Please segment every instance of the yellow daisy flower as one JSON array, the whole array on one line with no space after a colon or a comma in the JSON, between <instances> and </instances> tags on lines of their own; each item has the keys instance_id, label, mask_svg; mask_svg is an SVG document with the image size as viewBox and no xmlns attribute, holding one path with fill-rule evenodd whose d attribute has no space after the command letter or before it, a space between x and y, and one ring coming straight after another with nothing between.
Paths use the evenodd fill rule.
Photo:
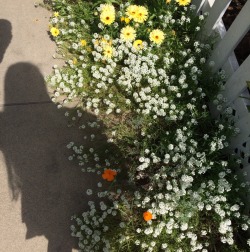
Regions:
<instances>
[{"instance_id":1,"label":"yellow daisy flower","mask_svg":"<svg viewBox=\"0 0 250 252\"><path fill-rule=\"evenodd\" d=\"M133 47L138 50L142 49L143 47L142 43L144 42L141 40L135 40L133 44Z\"/></svg>"},{"instance_id":2,"label":"yellow daisy flower","mask_svg":"<svg viewBox=\"0 0 250 252\"><path fill-rule=\"evenodd\" d=\"M177 3L181 6L185 6L190 4L191 2L191 0L176 0Z\"/></svg>"},{"instance_id":3,"label":"yellow daisy flower","mask_svg":"<svg viewBox=\"0 0 250 252\"><path fill-rule=\"evenodd\" d=\"M105 25L109 25L113 23L115 20L115 16L114 12L109 11L105 11L101 13L100 18L101 22L105 24Z\"/></svg>"},{"instance_id":4,"label":"yellow daisy flower","mask_svg":"<svg viewBox=\"0 0 250 252\"><path fill-rule=\"evenodd\" d=\"M136 16L135 14L134 20L135 22L142 23L146 21L148 17L148 12L147 8L146 8L143 6L138 6Z\"/></svg>"},{"instance_id":5,"label":"yellow daisy flower","mask_svg":"<svg viewBox=\"0 0 250 252\"><path fill-rule=\"evenodd\" d=\"M103 52L104 56L107 58L111 58L113 54L113 48L111 46L107 45L105 47L104 45Z\"/></svg>"},{"instance_id":6,"label":"yellow daisy flower","mask_svg":"<svg viewBox=\"0 0 250 252\"><path fill-rule=\"evenodd\" d=\"M55 27L52 27L50 30L51 35L54 37L56 37L60 34L60 30Z\"/></svg>"},{"instance_id":7,"label":"yellow daisy flower","mask_svg":"<svg viewBox=\"0 0 250 252\"><path fill-rule=\"evenodd\" d=\"M54 12L54 17L58 17L59 16L59 12Z\"/></svg>"},{"instance_id":8,"label":"yellow daisy flower","mask_svg":"<svg viewBox=\"0 0 250 252\"><path fill-rule=\"evenodd\" d=\"M155 43L157 44L161 44L163 41L165 37L165 34L163 33L164 32L158 29L156 29L152 31L151 32L149 35L150 40Z\"/></svg>"},{"instance_id":9,"label":"yellow daisy flower","mask_svg":"<svg viewBox=\"0 0 250 252\"><path fill-rule=\"evenodd\" d=\"M127 27L122 28L120 36L121 39L125 41L132 41L134 40L136 36L136 32L135 29L130 26L125 26Z\"/></svg>"},{"instance_id":10,"label":"yellow daisy flower","mask_svg":"<svg viewBox=\"0 0 250 252\"><path fill-rule=\"evenodd\" d=\"M86 46L87 45L87 41L83 39L80 41L80 42L82 46Z\"/></svg>"},{"instance_id":11,"label":"yellow daisy flower","mask_svg":"<svg viewBox=\"0 0 250 252\"><path fill-rule=\"evenodd\" d=\"M126 11L126 16L127 14L128 18L132 20L133 19L137 16L138 10L138 6L136 5L132 5L128 6L128 7Z\"/></svg>"}]
</instances>

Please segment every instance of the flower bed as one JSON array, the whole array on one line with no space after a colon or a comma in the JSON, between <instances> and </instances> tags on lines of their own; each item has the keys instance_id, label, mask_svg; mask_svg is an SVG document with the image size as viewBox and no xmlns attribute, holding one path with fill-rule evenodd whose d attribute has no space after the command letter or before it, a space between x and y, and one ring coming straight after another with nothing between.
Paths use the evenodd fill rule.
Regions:
<instances>
[{"instance_id":1,"label":"flower bed","mask_svg":"<svg viewBox=\"0 0 250 252\"><path fill-rule=\"evenodd\" d=\"M104 124L107 144L116 147L106 151L104 146L95 146L95 134L91 135L94 147L86 150L82 145L69 144L72 154L69 159L77 160L84 171L96 173L100 180L98 184L99 190L91 188L86 191L88 195L96 194L100 201L88 201L89 210L78 216L74 216L75 224L71 226L72 235L78 238L80 251L204 251L247 251L250 240L245 239L250 220L244 213L244 205L242 198L248 188L247 184L239 180L234 173L240 162L231 155L227 155L224 150L230 145L230 138L239 132L234 127L231 118L232 109L228 107L221 115L220 121L215 121L211 118L208 108L208 103L213 101L220 110L225 98L217 94L226 78L222 71L215 75L210 74L208 58L213 45L201 39L200 31L205 20L205 15L196 16L190 0L124 1L79 1L53 0L54 14L50 21L50 32L57 44L59 52L66 59L66 65L49 77L47 82L55 88L53 100L63 106L68 103L77 101L77 107L74 113L65 114L74 121L80 121L84 111L95 114L98 118L97 122L88 122L90 127L100 127L100 119ZM90 160L96 163L90 167L85 168ZM83 130L87 125L79 125Z\"/></svg>"}]
</instances>

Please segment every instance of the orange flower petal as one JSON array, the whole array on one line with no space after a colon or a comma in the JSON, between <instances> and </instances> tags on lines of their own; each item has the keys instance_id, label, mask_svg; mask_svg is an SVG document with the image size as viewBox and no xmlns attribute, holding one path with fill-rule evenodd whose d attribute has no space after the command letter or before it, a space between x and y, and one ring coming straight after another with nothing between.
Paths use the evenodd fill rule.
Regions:
<instances>
[{"instance_id":1,"label":"orange flower petal","mask_svg":"<svg viewBox=\"0 0 250 252\"><path fill-rule=\"evenodd\" d=\"M106 169L102 175L102 178L108 180L106 181L110 181L109 182L114 180L116 175L117 175L117 172L115 170L107 169Z\"/></svg>"},{"instance_id":2,"label":"orange flower petal","mask_svg":"<svg viewBox=\"0 0 250 252\"><path fill-rule=\"evenodd\" d=\"M152 219L152 217L153 217L151 212L146 211L146 212L143 213L143 217L145 221L148 221Z\"/></svg>"},{"instance_id":3,"label":"orange flower petal","mask_svg":"<svg viewBox=\"0 0 250 252\"><path fill-rule=\"evenodd\" d=\"M102 174L102 178L105 179L106 179L106 174Z\"/></svg>"},{"instance_id":4,"label":"orange flower petal","mask_svg":"<svg viewBox=\"0 0 250 252\"><path fill-rule=\"evenodd\" d=\"M111 182L112 181L114 180L114 177L110 177L106 179L108 180L107 181Z\"/></svg>"}]
</instances>

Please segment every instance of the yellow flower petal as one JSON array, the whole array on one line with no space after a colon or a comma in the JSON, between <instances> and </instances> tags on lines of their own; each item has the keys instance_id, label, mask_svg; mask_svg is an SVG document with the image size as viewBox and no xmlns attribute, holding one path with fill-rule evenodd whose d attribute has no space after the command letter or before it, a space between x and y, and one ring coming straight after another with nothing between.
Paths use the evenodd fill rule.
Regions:
<instances>
[{"instance_id":1,"label":"yellow flower petal","mask_svg":"<svg viewBox=\"0 0 250 252\"><path fill-rule=\"evenodd\" d=\"M135 18L138 12L138 6L136 5L132 5L128 6L128 7L126 11L126 15L127 15L130 20L131 18L131 20Z\"/></svg>"},{"instance_id":2,"label":"yellow flower petal","mask_svg":"<svg viewBox=\"0 0 250 252\"><path fill-rule=\"evenodd\" d=\"M134 20L135 22L142 23L146 21L148 17L148 12L147 8L146 8L143 6L138 6L136 16L135 14Z\"/></svg>"},{"instance_id":3,"label":"yellow flower petal","mask_svg":"<svg viewBox=\"0 0 250 252\"><path fill-rule=\"evenodd\" d=\"M104 56L107 58L111 58L113 55L113 48L110 46L109 45L105 45L103 49Z\"/></svg>"},{"instance_id":4,"label":"yellow flower petal","mask_svg":"<svg viewBox=\"0 0 250 252\"><path fill-rule=\"evenodd\" d=\"M133 44L133 47L138 50L142 49L143 47L142 43L144 42L141 40L135 40Z\"/></svg>"},{"instance_id":5,"label":"yellow flower petal","mask_svg":"<svg viewBox=\"0 0 250 252\"><path fill-rule=\"evenodd\" d=\"M163 41L165 37L165 34L163 33L164 32L158 29L156 29L152 31L151 32L149 36L150 40L155 43L157 44L161 44Z\"/></svg>"},{"instance_id":6,"label":"yellow flower petal","mask_svg":"<svg viewBox=\"0 0 250 252\"><path fill-rule=\"evenodd\" d=\"M87 45L87 41L83 39L80 41L80 42L82 46L86 46Z\"/></svg>"},{"instance_id":7,"label":"yellow flower petal","mask_svg":"<svg viewBox=\"0 0 250 252\"><path fill-rule=\"evenodd\" d=\"M109 11L105 11L101 13L100 18L101 22L105 24L106 25L111 25L115 20L115 14L113 12Z\"/></svg>"},{"instance_id":8,"label":"yellow flower petal","mask_svg":"<svg viewBox=\"0 0 250 252\"><path fill-rule=\"evenodd\" d=\"M134 28L130 26L125 26L127 27L122 28L120 36L121 39L125 41L133 41L136 37L136 32Z\"/></svg>"},{"instance_id":9,"label":"yellow flower petal","mask_svg":"<svg viewBox=\"0 0 250 252\"><path fill-rule=\"evenodd\" d=\"M191 2L191 0L176 0L177 3L181 6L185 6L190 4Z\"/></svg>"},{"instance_id":10,"label":"yellow flower petal","mask_svg":"<svg viewBox=\"0 0 250 252\"><path fill-rule=\"evenodd\" d=\"M50 30L51 35L54 37L58 36L60 34L60 30L55 27L52 27Z\"/></svg>"},{"instance_id":11,"label":"yellow flower petal","mask_svg":"<svg viewBox=\"0 0 250 252\"><path fill-rule=\"evenodd\" d=\"M130 21L130 19L126 17L124 20L127 25Z\"/></svg>"}]
</instances>

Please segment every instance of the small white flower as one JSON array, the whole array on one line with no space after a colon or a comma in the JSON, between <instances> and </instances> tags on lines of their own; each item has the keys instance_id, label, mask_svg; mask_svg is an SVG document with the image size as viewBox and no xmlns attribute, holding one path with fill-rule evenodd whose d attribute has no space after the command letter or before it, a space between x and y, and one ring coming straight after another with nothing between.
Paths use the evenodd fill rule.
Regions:
<instances>
[{"instance_id":1,"label":"small white flower","mask_svg":"<svg viewBox=\"0 0 250 252\"><path fill-rule=\"evenodd\" d=\"M162 249L165 249L169 246L165 243L164 243L161 245Z\"/></svg>"},{"instance_id":2,"label":"small white flower","mask_svg":"<svg viewBox=\"0 0 250 252\"><path fill-rule=\"evenodd\" d=\"M87 195L92 195L93 191L90 189L89 189L86 191Z\"/></svg>"},{"instance_id":3,"label":"small white flower","mask_svg":"<svg viewBox=\"0 0 250 252\"><path fill-rule=\"evenodd\" d=\"M241 225L242 230L246 231L247 229L248 231L248 225L244 224Z\"/></svg>"},{"instance_id":4,"label":"small white flower","mask_svg":"<svg viewBox=\"0 0 250 252\"><path fill-rule=\"evenodd\" d=\"M136 231L137 233L141 233L143 231L139 228L137 228Z\"/></svg>"},{"instance_id":5,"label":"small white flower","mask_svg":"<svg viewBox=\"0 0 250 252\"><path fill-rule=\"evenodd\" d=\"M188 224L187 223L183 223L180 228L183 232L184 231L188 229Z\"/></svg>"},{"instance_id":6,"label":"small white flower","mask_svg":"<svg viewBox=\"0 0 250 252\"><path fill-rule=\"evenodd\" d=\"M118 225L122 228L125 228L126 226L124 222L122 222Z\"/></svg>"},{"instance_id":7,"label":"small white flower","mask_svg":"<svg viewBox=\"0 0 250 252\"><path fill-rule=\"evenodd\" d=\"M247 243L250 248L250 239L249 240L248 238Z\"/></svg>"}]
</instances>

